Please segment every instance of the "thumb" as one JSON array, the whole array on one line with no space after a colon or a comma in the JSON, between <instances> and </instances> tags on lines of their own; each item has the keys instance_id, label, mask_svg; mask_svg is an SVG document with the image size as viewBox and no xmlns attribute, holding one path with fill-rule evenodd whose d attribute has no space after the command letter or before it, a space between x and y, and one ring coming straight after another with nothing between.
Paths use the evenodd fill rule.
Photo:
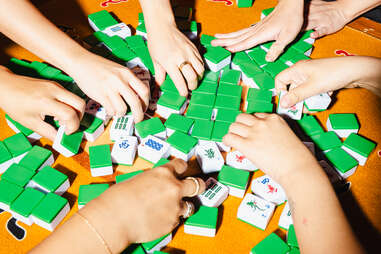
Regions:
<instances>
[{"instance_id":1,"label":"thumb","mask_svg":"<svg viewBox=\"0 0 381 254\"><path fill-rule=\"evenodd\" d=\"M319 86L315 84L316 83L309 81L307 81L293 88L291 88L287 94L283 96L281 101L280 102L282 107L284 108L288 108L314 95L321 93L318 88Z\"/></svg>"},{"instance_id":2,"label":"thumb","mask_svg":"<svg viewBox=\"0 0 381 254\"><path fill-rule=\"evenodd\" d=\"M293 41L296 37L298 33L299 32L293 33L295 32L288 30L290 29L285 29L281 30L278 37L274 43L273 43L268 52L266 56L266 61L271 62L275 61L284 50L287 45Z\"/></svg>"},{"instance_id":3,"label":"thumb","mask_svg":"<svg viewBox=\"0 0 381 254\"><path fill-rule=\"evenodd\" d=\"M32 128L35 132L44 137L50 139L48 140L54 141L55 138L57 134L57 130L51 125L50 124L45 122L41 119L35 119L33 120L32 121Z\"/></svg>"}]
</instances>

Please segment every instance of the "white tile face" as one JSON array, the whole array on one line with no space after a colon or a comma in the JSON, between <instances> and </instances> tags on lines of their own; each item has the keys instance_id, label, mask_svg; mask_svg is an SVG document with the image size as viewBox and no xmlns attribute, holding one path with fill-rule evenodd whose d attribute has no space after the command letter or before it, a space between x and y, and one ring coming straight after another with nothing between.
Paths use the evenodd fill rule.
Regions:
<instances>
[{"instance_id":1,"label":"white tile face","mask_svg":"<svg viewBox=\"0 0 381 254\"><path fill-rule=\"evenodd\" d=\"M170 145L166 142L162 140L161 139L151 135L147 136L149 137L144 138L138 147L138 155L144 159L149 161L155 164L156 163L162 158L168 158L170 153Z\"/></svg>"},{"instance_id":2,"label":"white tile face","mask_svg":"<svg viewBox=\"0 0 381 254\"><path fill-rule=\"evenodd\" d=\"M303 142L306 147L310 150L313 155L315 155L315 146L313 142Z\"/></svg>"},{"instance_id":3,"label":"white tile face","mask_svg":"<svg viewBox=\"0 0 381 254\"><path fill-rule=\"evenodd\" d=\"M42 138L40 135L34 132L28 136L27 137L28 141L31 143L33 143L38 140ZM6 121L9 127L16 133L20 133L20 130L11 122L7 119L6 120Z\"/></svg>"},{"instance_id":4,"label":"white tile face","mask_svg":"<svg viewBox=\"0 0 381 254\"><path fill-rule=\"evenodd\" d=\"M307 98L304 102L305 104L310 111L317 111L326 110L329 106L331 102L331 97L327 94L329 93L323 93Z\"/></svg>"},{"instance_id":5,"label":"white tile face","mask_svg":"<svg viewBox=\"0 0 381 254\"><path fill-rule=\"evenodd\" d=\"M99 28L94 24L96 23L92 22L88 17L88 21L91 28L95 31L99 31Z\"/></svg>"},{"instance_id":6,"label":"white tile face","mask_svg":"<svg viewBox=\"0 0 381 254\"><path fill-rule=\"evenodd\" d=\"M240 189L235 187L229 186L228 185L229 191L229 195L240 198L243 198L245 194L247 186L245 186L245 189Z\"/></svg>"},{"instance_id":7,"label":"white tile face","mask_svg":"<svg viewBox=\"0 0 381 254\"><path fill-rule=\"evenodd\" d=\"M34 223L35 223L41 227L42 227L52 232L58 225L66 216L69 212L70 211L70 207L68 203L63 207L63 208L57 215L53 220L53 221L49 223L42 220L34 216L31 216L32 219Z\"/></svg>"},{"instance_id":8,"label":"white tile face","mask_svg":"<svg viewBox=\"0 0 381 254\"><path fill-rule=\"evenodd\" d=\"M84 133L84 137L87 141L94 142L104 131L104 125L102 124L92 133L90 133L85 131Z\"/></svg>"},{"instance_id":9,"label":"white tile face","mask_svg":"<svg viewBox=\"0 0 381 254\"><path fill-rule=\"evenodd\" d=\"M206 188L205 192L198 196L198 198L203 206L213 207L217 207L221 205L226 199L228 196L229 192L229 188L226 186L222 184L213 178L209 178L206 182Z\"/></svg>"},{"instance_id":10,"label":"white tile face","mask_svg":"<svg viewBox=\"0 0 381 254\"><path fill-rule=\"evenodd\" d=\"M333 131L337 134L339 138L346 138L352 133L358 134L358 129L333 129L333 128L330 122L330 121L329 117L326 124L328 132L329 131Z\"/></svg>"},{"instance_id":11,"label":"white tile face","mask_svg":"<svg viewBox=\"0 0 381 254\"><path fill-rule=\"evenodd\" d=\"M173 147L171 147L170 150L170 155L174 157L179 158L185 161L189 161L193 156L195 153L195 149L196 149L195 147L193 148L192 149L188 154L186 154Z\"/></svg>"},{"instance_id":12,"label":"white tile face","mask_svg":"<svg viewBox=\"0 0 381 254\"><path fill-rule=\"evenodd\" d=\"M359 165L364 166L366 162L368 157L366 157L350 149L345 146L340 147L344 150L359 162Z\"/></svg>"},{"instance_id":13,"label":"white tile face","mask_svg":"<svg viewBox=\"0 0 381 254\"><path fill-rule=\"evenodd\" d=\"M215 142L206 142L196 147L196 157L202 171L206 174L220 171L222 167L224 164L224 159Z\"/></svg>"},{"instance_id":14,"label":"white tile face","mask_svg":"<svg viewBox=\"0 0 381 254\"><path fill-rule=\"evenodd\" d=\"M248 193L244 198L241 203L238 209L237 218L258 228L265 230L268 224L268 223L272 216L275 208L274 204L252 194Z\"/></svg>"},{"instance_id":15,"label":"white tile face","mask_svg":"<svg viewBox=\"0 0 381 254\"><path fill-rule=\"evenodd\" d=\"M285 193L282 187L267 175L265 175L260 177L253 179L251 186L252 192L257 195L264 199L277 205L279 205L285 202L287 198Z\"/></svg>"},{"instance_id":16,"label":"white tile face","mask_svg":"<svg viewBox=\"0 0 381 254\"><path fill-rule=\"evenodd\" d=\"M300 120L302 116L303 108L303 101L302 101L289 108L282 108L278 102L277 113L281 115L285 115L295 120ZM279 102L280 102L282 98L287 92L283 91L280 92Z\"/></svg>"},{"instance_id":17,"label":"white tile face","mask_svg":"<svg viewBox=\"0 0 381 254\"><path fill-rule=\"evenodd\" d=\"M243 72L242 74L242 79L243 83L252 88L256 88L259 89L259 87L252 78L247 77Z\"/></svg>"},{"instance_id":18,"label":"white tile face","mask_svg":"<svg viewBox=\"0 0 381 254\"><path fill-rule=\"evenodd\" d=\"M114 141L122 140L132 135L134 131L134 121L132 116L124 116L122 117L114 117L111 127L110 132L110 139Z\"/></svg>"},{"instance_id":19,"label":"white tile face","mask_svg":"<svg viewBox=\"0 0 381 254\"><path fill-rule=\"evenodd\" d=\"M357 166L354 167L346 172L344 173L343 173L336 168L335 168L340 175L344 178L345 178L345 179L354 174L357 168Z\"/></svg>"},{"instance_id":20,"label":"white tile face","mask_svg":"<svg viewBox=\"0 0 381 254\"><path fill-rule=\"evenodd\" d=\"M4 173L13 163L15 163L13 159L13 158L9 160L2 163L0 163L0 174Z\"/></svg>"},{"instance_id":21,"label":"white tile face","mask_svg":"<svg viewBox=\"0 0 381 254\"><path fill-rule=\"evenodd\" d=\"M214 237L216 233L216 229L207 228L192 226L188 225L184 225L184 233L188 234L204 236L209 237Z\"/></svg>"},{"instance_id":22,"label":"white tile face","mask_svg":"<svg viewBox=\"0 0 381 254\"><path fill-rule=\"evenodd\" d=\"M288 230L290 225L294 223L293 222L289 205L289 203L287 202L284 207L281 214L278 225L282 228L286 230Z\"/></svg>"},{"instance_id":23,"label":"white tile face","mask_svg":"<svg viewBox=\"0 0 381 254\"><path fill-rule=\"evenodd\" d=\"M124 39L127 37L131 36L131 31L129 27L124 23L121 23L108 27L102 31L104 33L111 37L114 36L118 36L123 39Z\"/></svg>"},{"instance_id":24,"label":"white tile face","mask_svg":"<svg viewBox=\"0 0 381 254\"><path fill-rule=\"evenodd\" d=\"M228 57L224 59L220 62L217 64L214 63L205 58L205 62L207 66L211 71L216 72L220 71L222 69L226 66L230 64L231 62L231 56L228 56Z\"/></svg>"},{"instance_id":25,"label":"white tile face","mask_svg":"<svg viewBox=\"0 0 381 254\"><path fill-rule=\"evenodd\" d=\"M32 216L25 217L15 212L11 211L12 216L17 220L22 222L29 226L31 226L33 223Z\"/></svg>"},{"instance_id":26,"label":"white tile face","mask_svg":"<svg viewBox=\"0 0 381 254\"><path fill-rule=\"evenodd\" d=\"M157 244L157 245L150 249L149 250L144 248L144 250L145 250L147 254L152 254L156 251L159 251L169 244L172 240L172 233L170 234Z\"/></svg>"},{"instance_id":27,"label":"white tile face","mask_svg":"<svg viewBox=\"0 0 381 254\"><path fill-rule=\"evenodd\" d=\"M116 164L131 165L134 163L136 153L138 144L137 138L134 136L129 136L122 140L119 140L114 143L111 153L112 162Z\"/></svg>"},{"instance_id":28,"label":"white tile face","mask_svg":"<svg viewBox=\"0 0 381 254\"><path fill-rule=\"evenodd\" d=\"M226 164L229 166L240 169L250 171L255 171L259 169L248 159L240 152L236 150L235 151L229 152L227 155L226 160Z\"/></svg>"},{"instance_id":29,"label":"white tile face","mask_svg":"<svg viewBox=\"0 0 381 254\"><path fill-rule=\"evenodd\" d=\"M142 36L144 40L147 40L147 33L137 30L136 31L136 35L138 35Z\"/></svg>"},{"instance_id":30,"label":"white tile face","mask_svg":"<svg viewBox=\"0 0 381 254\"><path fill-rule=\"evenodd\" d=\"M65 147L61 145L61 141L64 133L65 131L65 126L60 126L57 132L57 134L52 146L55 150L66 157L70 157L74 155L76 155L70 151Z\"/></svg>"},{"instance_id":31,"label":"white tile face","mask_svg":"<svg viewBox=\"0 0 381 254\"><path fill-rule=\"evenodd\" d=\"M113 174L113 168L112 166L108 166L106 167L90 168L92 177L96 177L100 176L111 175Z\"/></svg>"},{"instance_id":32,"label":"white tile face","mask_svg":"<svg viewBox=\"0 0 381 254\"><path fill-rule=\"evenodd\" d=\"M224 144L222 143L224 142L216 142L217 145L220 151L225 152L229 152L231 149L231 147L227 146Z\"/></svg>"}]
</instances>

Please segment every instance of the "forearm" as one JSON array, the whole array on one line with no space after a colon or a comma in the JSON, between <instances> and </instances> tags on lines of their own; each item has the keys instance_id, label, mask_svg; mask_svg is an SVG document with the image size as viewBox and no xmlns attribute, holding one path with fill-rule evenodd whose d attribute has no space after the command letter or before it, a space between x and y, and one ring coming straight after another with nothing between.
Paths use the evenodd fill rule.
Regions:
<instances>
[{"instance_id":1,"label":"forearm","mask_svg":"<svg viewBox=\"0 0 381 254\"><path fill-rule=\"evenodd\" d=\"M366 12L376 7L381 4L381 0L360 0L362 1L354 0L338 0L338 4L342 7L344 14L348 22L349 22Z\"/></svg>"},{"instance_id":2,"label":"forearm","mask_svg":"<svg viewBox=\"0 0 381 254\"><path fill-rule=\"evenodd\" d=\"M139 0L141 7L143 11L145 23L148 33L151 29L155 29L157 27L169 25L172 26L176 26L176 25L170 1L168 0Z\"/></svg>"},{"instance_id":3,"label":"forearm","mask_svg":"<svg viewBox=\"0 0 381 254\"><path fill-rule=\"evenodd\" d=\"M287 194L295 228L300 248L302 253L361 253L362 249L355 237L348 223L337 198L328 179L315 160L312 164L302 170L303 171L290 176L282 184ZM319 244L315 244L318 238Z\"/></svg>"}]
</instances>

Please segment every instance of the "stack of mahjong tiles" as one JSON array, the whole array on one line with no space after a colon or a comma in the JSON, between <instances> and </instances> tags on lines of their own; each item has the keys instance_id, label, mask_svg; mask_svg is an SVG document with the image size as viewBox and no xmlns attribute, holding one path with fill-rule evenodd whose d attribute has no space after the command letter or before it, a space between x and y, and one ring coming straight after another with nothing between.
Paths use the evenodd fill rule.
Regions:
<instances>
[{"instance_id":1,"label":"stack of mahjong tiles","mask_svg":"<svg viewBox=\"0 0 381 254\"><path fill-rule=\"evenodd\" d=\"M60 223L70 210L69 202L64 198L60 196L69 189L70 184L67 176L59 171L51 167L54 162L54 158L51 151L39 146L32 146L22 133L18 133L0 142L0 173L2 173L0 181L0 209L4 210L12 214L15 219L29 225L35 223L41 227L51 231Z\"/></svg>"}]
</instances>

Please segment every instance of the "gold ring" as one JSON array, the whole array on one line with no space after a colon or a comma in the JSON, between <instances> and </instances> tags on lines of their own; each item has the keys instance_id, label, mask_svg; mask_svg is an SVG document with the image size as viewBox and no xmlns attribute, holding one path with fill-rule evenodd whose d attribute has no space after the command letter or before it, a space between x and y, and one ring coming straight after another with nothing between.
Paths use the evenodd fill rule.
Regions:
<instances>
[{"instance_id":1,"label":"gold ring","mask_svg":"<svg viewBox=\"0 0 381 254\"><path fill-rule=\"evenodd\" d=\"M189 65L191 64L187 61L185 61L181 63L178 67L181 72L182 72L183 67L189 64Z\"/></svg>"},{"instance_id":2,"label":"gold ring","mask_svg":"<svg viewBox=\"0 0 381 254\"><path fill-rule=\"evenodd\" d=\"M194 210L194 204L188 201L185 201L185 203L187 207L187 209L185 213L182 217L185 219L189 217L193 214Z\"/></svg>"},{"instance_id":3,"label":"gold ring","mask_svg":"<svg viewBox=\"0 0 381 254\"><path fill-rule=\"evenodd\" d=\"M200 189L200 185L198 180L196 178L192 177L187 177L186 180L188 179L191 180L196 184L196 188L195 192L191 195L189 196L192 197L198 195Z\"/></svg>"}]
</instances>

